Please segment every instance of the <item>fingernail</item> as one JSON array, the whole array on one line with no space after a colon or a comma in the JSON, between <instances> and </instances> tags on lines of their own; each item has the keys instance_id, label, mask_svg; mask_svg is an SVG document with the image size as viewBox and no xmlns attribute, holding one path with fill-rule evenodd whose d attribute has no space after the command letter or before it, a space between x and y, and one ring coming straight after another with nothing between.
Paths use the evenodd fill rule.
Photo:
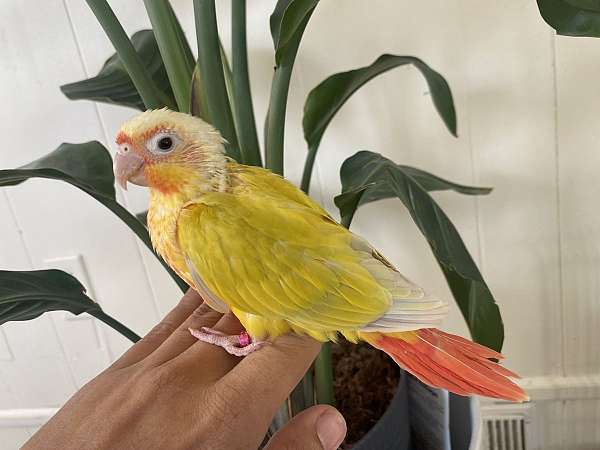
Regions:
<instances>
[{"instance_id":1,"label":"fingernail","mask_svg":"<svg viewBox=\"0 0 600 450\"><path fill-rule=\"evenodd\" d=\"M320 416L317 421L316 428L317 435L321 443L324 450L336 450L343 440L346 434L347 427L344 418L337 410L329 409Z\"/></svg>"}]
</instances>

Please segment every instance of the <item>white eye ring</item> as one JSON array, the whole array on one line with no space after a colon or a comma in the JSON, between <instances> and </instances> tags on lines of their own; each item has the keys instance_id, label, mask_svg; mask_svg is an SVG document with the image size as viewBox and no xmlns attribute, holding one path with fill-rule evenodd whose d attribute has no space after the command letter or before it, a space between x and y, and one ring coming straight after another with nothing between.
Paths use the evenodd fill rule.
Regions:
<instances>
[{"instance_id":1,"label":"white eye ring","mask_svg":"<svg viewBox=\"0 0 600 450\"><path fill-rule=\"evenodd\" d=\"M123 143L119 145L118 150L119 153L124 154L128 153L130 149L130 144L126 143Z\"/></svg>"},{"instance_id":2,"label":"white eye ring","mask_svg":"<svg viewBox=\"0 0 600 450\"><path fill-rule=\"evenodd\" d=\"M153 153L158 154L166 154L172 151L179 145L181 141L177 134L171 131L163 131L157 133L150 139L148 141L146 145L148 150Z\"/></svg>"}]
</instances>

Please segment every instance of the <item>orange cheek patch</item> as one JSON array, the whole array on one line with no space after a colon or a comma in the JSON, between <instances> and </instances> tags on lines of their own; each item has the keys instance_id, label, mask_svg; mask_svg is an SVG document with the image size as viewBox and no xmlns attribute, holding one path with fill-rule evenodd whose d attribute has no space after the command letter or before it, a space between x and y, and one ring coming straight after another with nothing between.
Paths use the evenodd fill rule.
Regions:
<instances>
[{"instance_id":1,"label":"orange cheek patch","mask_svg":"<svg viewBox=\"0 0 600 450\"><path fill-rule=\"evenodd\" d=\"M153 164L146 165L145 176L149 185L165 194L170 194L180 192L185 186L187 182L183 180L189 180L193 179L193 170L179 166L162 164L158 163Z\"/></svg>"}]
</instances>

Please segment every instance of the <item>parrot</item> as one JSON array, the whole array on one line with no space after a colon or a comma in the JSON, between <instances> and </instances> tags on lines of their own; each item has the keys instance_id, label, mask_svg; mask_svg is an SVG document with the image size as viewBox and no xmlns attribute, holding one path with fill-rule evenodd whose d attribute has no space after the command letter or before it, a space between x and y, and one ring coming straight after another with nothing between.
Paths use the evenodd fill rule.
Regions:
<instances>
[{"instance_id":1,"label":"parrot","mask_svg":"<svg viewBox=\"0 0 600 450\"><path fill-rule=\"evenodd\" d=\"M229 353L242 357L260 349L283 334L292 333L309 336L321 342L336 342L340 336L353 343L363 341L386 353L401 367L426 384L462 395L479 395L519 402L528 400L527 394L513 381L517 375L496 362L503 357L500 353L462 337L438 329L448 312L448 303L433 296L401 274L385 257L364 239L336 222L322 207L290 182L264 168L241 164L225 155L225 139L212 125L197 117L163 108L144 111L122 124L116 136L117 151L114 160L115 181L125 190L128 182L149 188L150 196L147 223L152 243L156 251L181 278L197 291L212 309L237 316L245 331L232 337L210 328L189 330L198 340L220 346Z\"/></svg>"}]
</instances>

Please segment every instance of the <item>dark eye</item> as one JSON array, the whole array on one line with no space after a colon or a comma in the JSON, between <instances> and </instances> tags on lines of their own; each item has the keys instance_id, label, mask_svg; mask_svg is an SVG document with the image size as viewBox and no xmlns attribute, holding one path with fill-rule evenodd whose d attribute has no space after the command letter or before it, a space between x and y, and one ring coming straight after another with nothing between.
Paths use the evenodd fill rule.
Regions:
<instances>
[{"instance_id":1,"label":"dark eye","mask_svg":"<svg viewBox=\"0 0 600 450\"><path fill-rule=\"evenodd\" d=\"M163 156L173 151L181 142L181 139L173 131L165 130L157 133L153 136L146 142L146 146L147 150L155 154Z\"/></svg>"},{"instance_id":2,"label":"dark eye","mask_svg":"<svg viewBox=\"0 0 600 450\"><path fill-rule=\"evenodd\" d=\"M171 137L165 136L167 137L162 137L158 142L157 144L159 149L165 151L167 151L171 149L173 145L173 141Z\"/></svg>"}]
</instances>

